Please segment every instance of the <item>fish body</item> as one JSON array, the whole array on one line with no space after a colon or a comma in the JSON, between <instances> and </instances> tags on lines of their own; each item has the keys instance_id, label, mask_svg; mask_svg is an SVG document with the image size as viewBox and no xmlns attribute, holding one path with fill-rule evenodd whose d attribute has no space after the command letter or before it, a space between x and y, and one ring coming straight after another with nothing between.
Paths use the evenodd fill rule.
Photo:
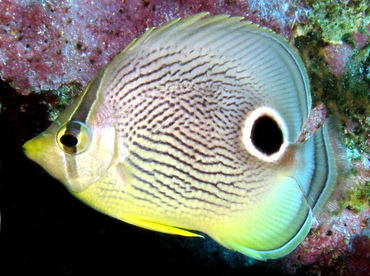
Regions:
<instances>
[{"instance_id":1,"label":"fish body","mask_svg":"<svg viewBox=\"0 0 370 276\"><path fill-rule=\"evenodd\" d=\"M93 79L78 99L62 113L48 129L24 145L26 155L39 164L54 177L63 183L72 194L95 209L123 221L152 230L187 236L199 236L203 232L226 247L257 259L279 258L291 252L307 235L311 227L314 212L324 204L337 179L337 167L328 127L324 125L309 139L300 144L296 142L312 107L308 78L302 61L286 41L271 31L236 17L221 15L208 17L203 13L183 19L174 20L158 28L152 28L131 43Z\"/></svg>"}]
</instances>

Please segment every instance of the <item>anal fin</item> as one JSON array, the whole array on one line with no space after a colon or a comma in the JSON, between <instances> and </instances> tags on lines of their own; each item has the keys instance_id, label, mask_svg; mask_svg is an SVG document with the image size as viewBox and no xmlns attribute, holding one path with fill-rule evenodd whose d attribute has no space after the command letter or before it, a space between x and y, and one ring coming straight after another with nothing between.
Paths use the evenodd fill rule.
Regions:
<instances>
[{"instance_id":1,"label":"anal fin","mask_svg":"<svg viewBox=\"0 0 370 276\"><path fill-rule=\"evenodd\" d=\"M178 235L189 237L203 237L202 235L195 233L179 228L150 221L144 220L134 216L130 215L126 215L121 219L124 221L131 224L151 230L164 233Z\"/></svg>"}]
</instances>

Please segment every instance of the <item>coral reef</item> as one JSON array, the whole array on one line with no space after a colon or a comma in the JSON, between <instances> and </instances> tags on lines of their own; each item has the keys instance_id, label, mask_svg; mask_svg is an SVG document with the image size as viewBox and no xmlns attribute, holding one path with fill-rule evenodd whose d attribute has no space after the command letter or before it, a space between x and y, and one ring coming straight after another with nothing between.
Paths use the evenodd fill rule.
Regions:
<instances>
[{"instance_id":1,"label":"coral reef","mask_svg":"<svg viewBox=\"0 0 370 276\"><path fill-rule=\"evenodd\" d=\"M13 87L17 89L23 94L27 94L31 91L54 90L65 84L76 82L84 87L99 70L114 57L132 40L144 32L146 28L160 25L169 20L203 11L208 11L212 14L223 13L242 16L268 27L273 27L285 36L291 35L292 23L303 20L304 12L297 3L294 7L287 4L281 6L279 1L225 1L139 1L135 0L119 1L86 1L82 0L70 1L23 1L3 0L0 4L0 20L2 27L0 31L0 59L2 66L0 72L3 79L12 83ZM19 75L20 71L27 72Z\"/></svg>"},{"instance_id":2,"label":"coral reef","mask_svg":"<svg viewBox=\"0 0 370 276\"><path fill-rule=\"evenodd\" d=\"M0 262L16 271L27 273L44 269L44 263L49 263L54 274L82 274L99 271L106 274L122 268L123 263L132 268L142 265L142 261L161 272L162 267L176 266L188 272L212 271L217 274L240 274L264 272L306 275L370 275L370 208L369 204L370 192L370 6L367 0L262 0L98 0L94 1L78 0L0 0L0 75L2 80L0 88L0 122L2 145L0 158L2 206L3 224L1 228L0 246L8 256ZM224 13L245 18L276 31L295 45L305 62L310 79L315 106L324 103L329 113L336 113L342 125L341 132L346 153L341 158L349 160L351 171L343 175L333 199L338 205L323 212L307 239L291 254L281 259L263 263L250 260L239 254L225 250L208 239L200 240L185 239L141 230L100 215L72 198L64 188L23 156L20 147L25 141L40 132L78 95L97 72L112 59L132 40L144 32L147 28L160 25L174 18L186 16L203 11L218 14ZM122 255L111 252L114 246L122 247ZM41 253L34 254L34 247L39 247ZM83 267L87 261L95 267Z\"/></svg>"}]
</instances>

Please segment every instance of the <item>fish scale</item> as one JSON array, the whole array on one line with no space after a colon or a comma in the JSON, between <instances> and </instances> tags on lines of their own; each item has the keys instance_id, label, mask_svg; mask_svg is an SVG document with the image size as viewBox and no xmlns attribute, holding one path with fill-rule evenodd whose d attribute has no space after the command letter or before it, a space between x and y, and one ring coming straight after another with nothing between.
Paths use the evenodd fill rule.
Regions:
<instances>
[{"instance_id":1,"label":"fish scale","mask_svg":"<svg viewBox=\"0 0 370 276\"><path fill-rule=\"evenodd\" d=\"M112 61L97 74L77 100L63 112L48 129L24 145L26 155L63 183L73 195L92 207L110 216L135 225L156 231L193 237L200 236L202 232L227 248L257 259L279 258L291 252L308 234L315 214L328 199L337 179L336 140L330 138L336 131L325 124L309 139L301 143L296 143L312 107L308 78L302 61L285 40L271 31L236 17L224 15L212 16L202 13L183 19L176 19L160 27L151 29L132 42Z\"/></svg>"}]
</instances>

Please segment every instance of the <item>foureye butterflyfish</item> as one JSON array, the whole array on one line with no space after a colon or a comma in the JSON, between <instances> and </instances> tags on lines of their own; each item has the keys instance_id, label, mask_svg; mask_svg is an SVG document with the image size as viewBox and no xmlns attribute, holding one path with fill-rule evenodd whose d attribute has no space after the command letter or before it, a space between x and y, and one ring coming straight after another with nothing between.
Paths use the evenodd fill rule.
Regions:
<instances>
[{"instance_id":1,"label":"foureye butterflyfish","mask_svg":"<svg viewBox=\"0 0 370 276\"><path fill-rule=\"evenodd\" d=\"M77 100L64 111L48 129L24 145L25 154L66 186L71 193L90 206L110 216L141 227L162 232L187 236L200 236L203 232L225 247L257 259L280 258L295 249L309 232L316 211L323 206L337 180L338 170L332 142L329 138L330 128L325 124L303 143L295 144L312 107L308 77L302 61L294 49L282 38L269 30L237 17L222 15L208 17L206 12L183 19L176 19L160 27L150 29L131 43L113 60L98 73Z\"/></svg>"}]
</instances>

